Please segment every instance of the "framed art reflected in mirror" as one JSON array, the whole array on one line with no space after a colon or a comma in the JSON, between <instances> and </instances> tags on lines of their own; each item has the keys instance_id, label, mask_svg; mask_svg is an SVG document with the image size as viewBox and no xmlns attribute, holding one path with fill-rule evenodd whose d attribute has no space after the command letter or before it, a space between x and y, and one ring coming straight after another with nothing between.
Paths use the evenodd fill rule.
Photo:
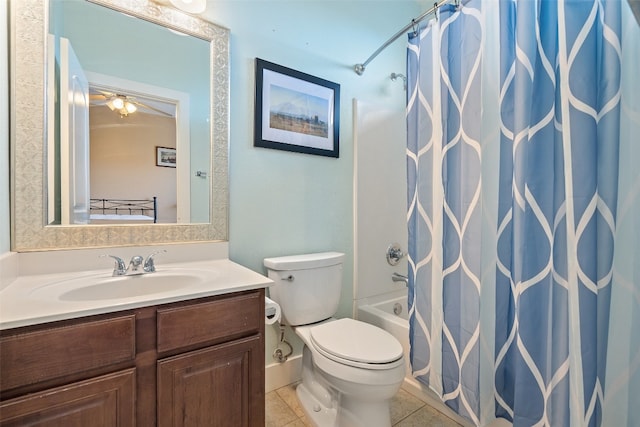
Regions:
<instances>
[{"instance_id":1,"label":"framed art reflected in mirror","mask_svg":"<svg viewBox=\"0 0 640 427\"><path fill-rule=\"evenodd\" d=\"M176 160L177 154L175 148L161 147L156 147L156 166L175 168L176 166Z\"/></svg>"}]
</instances>

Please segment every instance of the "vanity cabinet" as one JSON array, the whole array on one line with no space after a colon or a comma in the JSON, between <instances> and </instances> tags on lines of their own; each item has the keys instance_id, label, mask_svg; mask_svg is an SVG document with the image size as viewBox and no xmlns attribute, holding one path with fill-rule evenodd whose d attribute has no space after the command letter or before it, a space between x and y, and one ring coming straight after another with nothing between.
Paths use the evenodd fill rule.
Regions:
<instances>
[{"instance_id":1,"label":"vanity cabinet","mask_svg":"<svg viewBox=\"0 0 640 427\"><path fill-rule=\"evenodd\" d=\"M264 289L259 289L64 321L0 331L0 426L232 426L263 427L265 422L264 409Z\"/></svg>"}]
</instances>

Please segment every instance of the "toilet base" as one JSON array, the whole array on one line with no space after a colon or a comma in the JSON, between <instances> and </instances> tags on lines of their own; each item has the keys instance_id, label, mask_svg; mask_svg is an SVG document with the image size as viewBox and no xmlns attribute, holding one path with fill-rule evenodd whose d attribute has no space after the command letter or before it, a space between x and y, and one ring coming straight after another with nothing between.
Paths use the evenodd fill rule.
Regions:
<instances>
[{"instance_id":1,"label":"toilet base","mask_svg":"<svg viewBox=\"0 0 640 427\"><path fill-rule=\"evenodd\" d=\"M315 397L313 393L306 387L304 383L300 383L296 389L296 393L308 421L315 427L391 427L390 414L390 401L382 402L368 402L355 398L349 398L342 394L341 402L332 401L330 405Z\"/></svg>"},{"instance_id":2,"label":"toilet base","mask_svg":"<svg viewBox=\"0 0 640 427\"><path fill-rule=\"evenodd\" d=\"M315 427L333 427L337 426L336 422L337 414L336 408L327 406L313 395L304 384L299 384L296 389L296 393L308 421Z\"/></svg>"},{"instance_id":3,"label":"toilet base","mask_svg":"<svg viewBox=\"0 0 640 427\"><path fill-rule=\"evenodd\" d=\"M339 412L337 418L340 420L337 426L342 427L391 427L390 406L390 401L386 401L368 402L357 399L343 397L339 408Z\"/></svg>"}]
</instances>

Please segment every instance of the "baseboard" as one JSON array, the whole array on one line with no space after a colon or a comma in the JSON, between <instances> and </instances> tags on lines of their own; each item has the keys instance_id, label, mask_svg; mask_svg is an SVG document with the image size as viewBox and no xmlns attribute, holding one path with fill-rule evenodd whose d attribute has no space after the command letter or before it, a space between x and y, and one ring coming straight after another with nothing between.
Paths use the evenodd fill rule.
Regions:
<instances>
[{"instance_id":1,"label":"baseboard","mask_svg":"<svg viewBox=\"0 0 640 427\"><path fill-rule=\"evenodd\" d=\"M265 373L265 391L266 393L296 382L300 381L301 377L302 361L302 355L298 355L289 357L287 361L282 363L272 363L266 366Z\"/></svg>"}]
</instances>

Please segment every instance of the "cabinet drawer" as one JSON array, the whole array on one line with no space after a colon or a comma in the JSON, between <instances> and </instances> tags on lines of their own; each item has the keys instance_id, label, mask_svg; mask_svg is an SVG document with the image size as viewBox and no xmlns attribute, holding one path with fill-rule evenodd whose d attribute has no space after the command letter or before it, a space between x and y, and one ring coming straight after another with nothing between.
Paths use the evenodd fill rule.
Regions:
<instances>
[{"instance_id":1,"label":"cabinet drawer","mask_svg":"<svg viewBox=\"0 0 640 427\"><path fill-rule=\"evenodd\" d=\"M184 348L211 344L259 332L261 323L263 321L264 301L260 296L260 292L252 292L230 297L224 297L211 301L182 307L160 308L157 312L157 347L159 353Z\"/></svg>"},{"instance_id":2,"label":"cabinet drawer","mask_svg":"<svg viewBox=\"0 0 640 427\"><path fill-rule=\"evenodd\" d=\"M0 387L2 391L37 383L129 361L133 364L135 357L135 314L106 319L87 321L65 326L12 334L0 337L0 360L1 368Z\"/></svg>"}]
</instances>

